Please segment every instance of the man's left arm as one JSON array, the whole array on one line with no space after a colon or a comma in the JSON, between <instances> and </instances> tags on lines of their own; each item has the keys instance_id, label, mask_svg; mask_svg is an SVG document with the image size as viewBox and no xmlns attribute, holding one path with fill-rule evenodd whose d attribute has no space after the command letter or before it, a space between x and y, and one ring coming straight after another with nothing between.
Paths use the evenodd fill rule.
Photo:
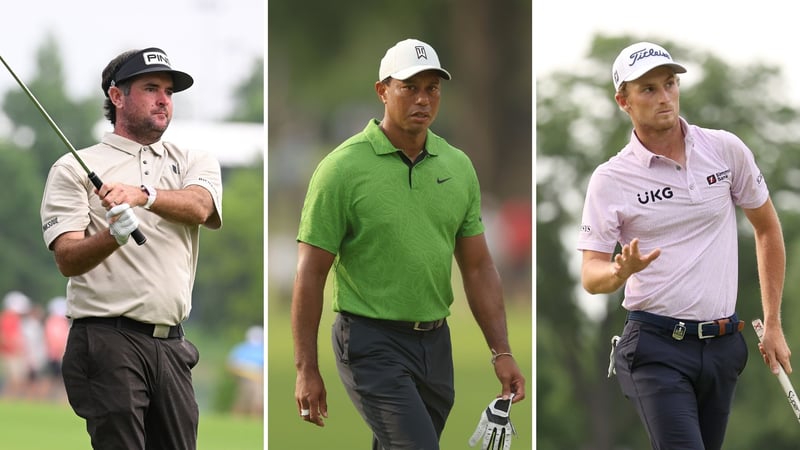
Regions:
<instances>
[{"instance_id":1,"label":"man's left arm","mask_svg":"<svg viewBox=\"0 0 800 450\"><path fill-rule=\"evenodd\" d=\"M210 191L199 185L190 185L182 189L174 190L167 190L157 189L155 201L150 205L149 210L168 220L189 225L205 225L212 229L220 228L221 220ZM114 204L128 203L131 207L147 205L149 195L140 187L115 183L103 185L98 194L102 199L103 206L107 208Z\"/></svg>"},{"instance_id":2,"label":"man's left arm","mask_svg":"<svg viewBox=\"0 0 800 450\"><path fill-rule=\"evenodd\" d=\"M759 279L764 317L765 335L763 341L759 346L765 361L774 373L778 372L778 362L782 365L787 373L791 373L790 357L791 353L782 330L781 315L781 306L786 264L785 247L780 223L772 201L768 199L762 206L752 209L744 209L744 213L752 225L754 230Z\"/></svg>"},{"instance_id":3,"label":"man's left arm","mask_svg":"<svg viewBox=\"0 0 800 450\"><path fill-rule=\"evenodd\" d=\"M525 398L525 380L511 352L508 335L501 280L491 257L483 233L475 236L458 238L455 250L455 257L460 269L469 306L490 348L499 355L494 361L495 372L502 385L502 397L507 398L514 392L513 402L517 402Z\"/></svg>"}]
</instances>

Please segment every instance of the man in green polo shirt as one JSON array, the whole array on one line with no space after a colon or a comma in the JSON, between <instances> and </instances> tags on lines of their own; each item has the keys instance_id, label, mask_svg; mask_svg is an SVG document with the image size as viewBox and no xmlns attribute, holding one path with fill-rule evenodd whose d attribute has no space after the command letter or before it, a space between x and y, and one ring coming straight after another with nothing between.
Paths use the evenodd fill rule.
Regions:
<instances>
[{"instance_id":1,"label":"man in green polo shirt","mask_svg":"<svg viewBox=\"0 0 800 450\"><path fill-rule=\"evenodd\" d=\"M339 374L355 406L373 432L373 449L439 449L438 442L454 400L453 367L449 329L446 321L453 298L451 276L453 255L460 268L469 305L492 353L502 398L517 402L525 397L525 380L512 355L508 341L501 282L485 242L478 177L467 155L429 130L439 108L442 81L451 79L431 45L409 38L390 48L381 62L375 91L386 107L382 121L371 120L363 131L348 139L322 160L311 178L298 232L298 264L292 304L292 321L297 377L295 397L301 418L322 427L327 416L326 390L318 367L317 336L323 305L323 290L330 269L334 274L334 310L338 312L333 331L333 343Z\"/></svg>"}]
</instances>

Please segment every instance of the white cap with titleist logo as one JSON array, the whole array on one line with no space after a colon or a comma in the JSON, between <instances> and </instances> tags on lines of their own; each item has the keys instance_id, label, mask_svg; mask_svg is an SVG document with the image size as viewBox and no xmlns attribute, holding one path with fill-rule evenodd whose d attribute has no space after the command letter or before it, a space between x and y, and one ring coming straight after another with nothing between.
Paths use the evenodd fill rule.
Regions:
<instances>
[{"instance_id":1,"label":"white cap with titleist logo","mask_svg":"<svg viewBox=\"0 0 800 450\"><path fill-rule=\"evenodd\" d=\"M674 62L670 54L662 46L648 42L640 42L624 48L614 62L612 69L612 80L616 91L619 90L620 85L624 82L637 79L656 67L665 66L670 66L677 73L686 73L685 67L679 64Z\"/></svg>"},{"instance_id":2,"label":"white cap with titleist logo","mask_svg":"<svg viewBox=\"0 0 800 450\"><path fill-rule=\"evenodd\" d=\"M401 80L407 79L425 70L435 70L439 72L444 79L451 80L450 73L442 68L437 54L431 46L421 41L414 39L407 39L397 43L387 51L380 64L379 71L379 80L382 81L389 77Z\"/></svg>"}]
</instances>

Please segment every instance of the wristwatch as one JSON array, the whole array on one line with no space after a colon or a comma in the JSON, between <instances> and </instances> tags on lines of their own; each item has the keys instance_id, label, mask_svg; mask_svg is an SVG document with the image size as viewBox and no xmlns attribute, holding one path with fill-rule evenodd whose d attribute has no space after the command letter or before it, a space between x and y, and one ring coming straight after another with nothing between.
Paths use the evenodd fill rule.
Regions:
<instances>
[{"instance_id":1,"label":"wristwatch","mask_svg":"<svg viewBox=\"0 0 800 450\"><path fill-rule=\"evenodd\" d=\"M147 185L141 185L141 190L148 195L148 199L146 203L143 207L148 210L149 210L156 199L157 195L157 191L153 186Z\"/></svg>"}]
</instances>

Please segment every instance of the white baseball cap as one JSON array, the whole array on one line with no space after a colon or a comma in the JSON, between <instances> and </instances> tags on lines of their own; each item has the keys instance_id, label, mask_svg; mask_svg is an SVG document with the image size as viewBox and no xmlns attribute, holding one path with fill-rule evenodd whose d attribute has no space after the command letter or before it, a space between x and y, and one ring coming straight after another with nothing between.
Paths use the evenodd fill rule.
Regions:
<instances>
[{"instance_id":1,"label":"white baseball cap","mask_svg":"<svg viewBox=\"0 0 800 450\"><path fill-rule=\"evenodd\" d=\"M380 64L379 73L379 80L384 80L389 77L401 80L407 79L425 70L436 70L440 72L443 79L451 80L451 76L449 72L442 68L437 54L433 48L428 44L415 39L407 39L397 43L392 47L388 49Z\"/></svg>"},{"instance_id":2,"label":"white baseball cap","mask_svg":"<svg viewBox=\"0 0 800 450\"><path fill-rule=\"evenodd\" d=\"M637 79L656 67L665 66L669 66L677 73L684 73L688 70L683 66L674 62L670 54L662 46L648 42L640 42L624 48L613 63L612 70L612 80L616 91L619 90L620 85L624 82Z\"/></svg>"}]
</instances>

